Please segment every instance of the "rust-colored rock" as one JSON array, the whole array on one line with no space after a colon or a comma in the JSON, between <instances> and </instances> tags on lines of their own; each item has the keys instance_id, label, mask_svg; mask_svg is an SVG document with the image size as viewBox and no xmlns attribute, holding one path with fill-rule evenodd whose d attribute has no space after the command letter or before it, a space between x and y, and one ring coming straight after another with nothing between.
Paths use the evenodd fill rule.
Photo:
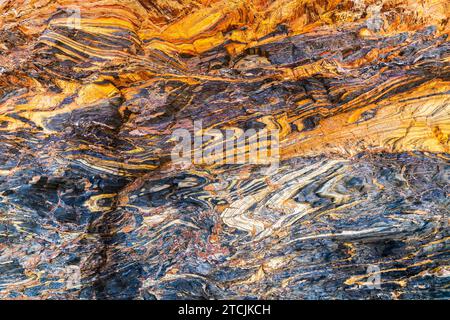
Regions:
<instances>
[{"instance_id":1,"label":"rust-colored rock","mask_svg":"<svg viewBox=\"0 0 450 320\"><path fill-rule=\"evenodd\" d=\"M439 0L347 0L143 0L59 1L2 0L0 6L0 299L99 299L259 298L326 299L336 298L429 299L448 298L450 81L449 72L449 1ZM191 147L192 155L206 152L206 156L189 164L173 160L176 131L211 137ZM272 147L271 142L255 143L260 132L277 132L276 169L264 170L271 161L258 154L252 163L251 146ZM247 147L227 158L225 131L250 133ZM379 287L373 288L367 283L375 273L381 275ZM228 163L241 155L248 163Z\"/></svg>"}]
</instances>

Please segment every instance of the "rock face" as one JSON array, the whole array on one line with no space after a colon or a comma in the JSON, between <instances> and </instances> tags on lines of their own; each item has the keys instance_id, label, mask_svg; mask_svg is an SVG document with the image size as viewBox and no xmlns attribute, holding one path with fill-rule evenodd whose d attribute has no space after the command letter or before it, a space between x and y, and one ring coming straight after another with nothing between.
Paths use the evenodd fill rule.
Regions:
<instances>
[{"instance_id":1,"label":"rock face","mask_svg":"<svg viewBox=\"0 0 450 320\"><path fill-rule=\"evenodd\" d=\"M79 1L58 0L2 0L0 10L0 299L200 299L221 298L306 299L441 299L450 298L449 160L450 108L450 3L445 0L122 0ZM269 171L262 163L225 163L218 161L202 161L188 165L173 160L174 132L185 129L196 136L195 123L201 121L205 135L215 136L226 130L277 130L279 166ZM215 147L214 138L192 148L192 152ZM208 159L222 159L220 152Z\"/></svg>"}]
</instances>

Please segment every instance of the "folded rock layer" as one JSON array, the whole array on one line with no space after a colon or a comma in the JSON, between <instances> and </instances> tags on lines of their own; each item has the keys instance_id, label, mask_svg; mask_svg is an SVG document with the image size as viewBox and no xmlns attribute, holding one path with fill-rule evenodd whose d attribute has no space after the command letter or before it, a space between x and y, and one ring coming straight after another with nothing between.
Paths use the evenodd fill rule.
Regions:
<instances>
[{"instance_id":1,"label":"folded rock layer","mask_svg":"<svg viewBox=\"0 0 450 320\"><path fill-rule=\"evenodd\" d=\"M0 10L0 298L5 299L361 299L449 299L450 274L449 184L450 84L449 2L444 0L112 0L86 1L52 0L2 0ZM267 171L267 163L227 163L225 153L214 153L224 131L277 132L278 166ZM211 138L191 147L192 154L206 151L209 156L190 164L173 160L174 134L183 130L195 136L200 132ZM68 270L75 270L77 285L70 285ZM258 137L249 136L249 148Z\"/></svg>"}]
</instances>

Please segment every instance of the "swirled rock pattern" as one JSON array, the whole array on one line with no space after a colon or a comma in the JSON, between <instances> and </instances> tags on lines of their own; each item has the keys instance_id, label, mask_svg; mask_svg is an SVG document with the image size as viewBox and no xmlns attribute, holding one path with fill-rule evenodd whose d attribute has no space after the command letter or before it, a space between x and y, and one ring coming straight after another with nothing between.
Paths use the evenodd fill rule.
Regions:
<instances>
[{"instance_id":1,"label":"swirled rock pattern","mask_svg":"<svg viewBox=\"0 0 450 320\"><path fill-rule=\"evenodd\" d=\"M450 299L449 159L450 111L450 2L443 0L114 0L85 1L57 0L2 0L0 10L0 299L353 299ZM192 130L194 121L201 120L205 130L234 128L275 129L279 131L280 166L269 173L259 164L220 165L202 163L184 167L172 161L173 133L178 129ZM70 266L79 271L77 285L67 286Z\"/></svg>"}]
</instances>

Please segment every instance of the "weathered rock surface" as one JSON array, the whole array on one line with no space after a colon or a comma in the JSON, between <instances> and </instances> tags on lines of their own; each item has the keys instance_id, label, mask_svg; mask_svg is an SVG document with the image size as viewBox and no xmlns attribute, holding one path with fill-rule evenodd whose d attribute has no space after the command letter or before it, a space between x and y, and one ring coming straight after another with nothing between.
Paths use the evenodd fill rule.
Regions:
<instances>
[{"instance_id":1,"label":"weathered rock surface","mask_svg":"<svg viewBox=\"0 0 450 320\"><path fill-rule=\"evenodd\" d=\"M444 0L349 0L102 0L98 1L2 0L0 10L0 299L179 299L183 298L348 299L380 298L385 299L449 299L450 270L449 187L450 81L449 2ZM193 130L193 122L201 120L205 129L277 129L280 133L280 167L267 175L262 165L248 164L230 165L204 164L182 167L170 160L175 129ZM81 287L67 288L67 267L81 268ZM380 278L380 288L369 286L372 278Z\"/></svg>"}]
</instances>

